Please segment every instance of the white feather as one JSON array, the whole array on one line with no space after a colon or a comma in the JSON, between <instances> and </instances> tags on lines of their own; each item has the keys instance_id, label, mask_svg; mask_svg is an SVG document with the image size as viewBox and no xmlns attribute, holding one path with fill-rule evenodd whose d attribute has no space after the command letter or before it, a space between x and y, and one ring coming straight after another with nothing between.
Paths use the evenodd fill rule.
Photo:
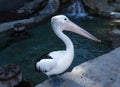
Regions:
<instances>
[{"instance_id":1,"label":"white feather","mask_svg":"<svg viewBox=\"0 0 120 87\"><path fill-rule=\"evenodd\" d=\"M50 53L49 56L56 60L57 61L64 56L62 55L65 55L65 51L63 50L59 51L55 51Z\"/></svg>"},{"instance_id":2,"label":"white feather","mask_svg":"<svg viewBox=\"0 0 120 87\"><path fill-rule=\"evenodd\" d=\"M37 69L43 71L43 72L47 71L47 72L54 68L57 64L57 62L53 59L43 59L36 64Z\"/></svg>"}]
</instances>

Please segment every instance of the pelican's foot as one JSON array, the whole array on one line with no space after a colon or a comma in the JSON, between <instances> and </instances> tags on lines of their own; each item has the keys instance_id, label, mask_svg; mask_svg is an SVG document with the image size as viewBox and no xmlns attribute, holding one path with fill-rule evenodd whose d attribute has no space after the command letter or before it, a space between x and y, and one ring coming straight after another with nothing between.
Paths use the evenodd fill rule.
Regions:
<instances>
[{"instance_id":1,"label":"pelican's foot","mask_svg":"<svg viewBox=\"0 0 120 87\"><path fill-rule=\"evenodd\" d=\"M55 77L53 78L49 81L51 86L54 87L60 87L60 86L64 81L65 80L60 77Z\"/></svg>"}]
</instances>

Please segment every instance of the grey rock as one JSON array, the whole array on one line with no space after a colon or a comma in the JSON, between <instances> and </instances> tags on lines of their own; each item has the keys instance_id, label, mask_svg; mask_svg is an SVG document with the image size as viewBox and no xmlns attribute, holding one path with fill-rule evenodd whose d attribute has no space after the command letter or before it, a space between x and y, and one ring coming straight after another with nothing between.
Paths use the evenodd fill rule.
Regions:
<instances>
[{"instance_id":1,"label":"grey rock","mask_svg":"<svg viewBox=\"0 0 120 87\"><path fill-rule=\"evenodd\" d=\"M120 13L118 12L111 12L110 14L113 19L120 19Z\"/></svg>"},{"instance_id":2,"label":"grey rock","mask_svg":"<svg viewBox=\"0 0 120 87\"><path fill-rule=\"evenodd\" d=\"M110 32L111 39L112 37L112 42L113 48L115 48L120 47L120 30L119 29L115 29Z\"/></svg>"},{"instance_id":3,"label":"grey rock","mask_svg":"<svg viewBox=\"0 0 120 87\"><path fill-rule=\"evenodd\" d=\"M27 18L29 19L25 19L14 21L3 23L0 24L0 32L3 32L8 30L13 29L15 24L20 23L27 25L27 24L31 25L30 24L42 22L44 19L50 16L49 14L43 14L45 15L40 15L33 17Z\"/></svg>"},{"instance_id":4,"label":"grey rock","mask_svg":"<svg viewBox=\"0 0 120 87\"><path fill-rule=\"evenodd\" d=\"M114 19L111 24L118 29L119 29L120 25L120 20L118 19Z\"/></svg>"},{"instance_id":5,"label":"grey rock","mask_svg":"<svg viewBox=\"0 0 120 87\"><path fill-rule=\"evenodd\" d=\"M29 24L30 23L34 23L34 17L32 17L28 19L25 19L14 21L3 23L0 24L0 32L3 32L11 29L15 27L13 26L18 23Z\"/></svg>"},{"instance_id":6,"label":"grey rock","mask_svg":"<svg viewBox=\"0 0 120 87\"><path fill-rule=\"evenodd\" d=\"M112 36L116 37L114 36L119 37L120 37L120 30L116 29L115 29L110 32Z\"/></svg>"},{"instance_id":7,"label":"grey rock","mask_svg":"<svg viewBox=\"0 0 120 87\"><path fill-rule=\"evenodd\" d=\"M118 12L120 11L120 0L82 0L84 4L88 9L89 7L89 12L93 14L97 14L102 15L108 17L112 16L110 14L110 13L115 11Z\"/></svg>"},{"instance_id":8,"label":"grey rock","mask_svg":"<svg viewBox=\"0 0 120 87\"><path fill-rule=\"evenodd\" d=\"M0 11L5 11L16 10L20 8L25 4L25 0L0 0Z\"/></svg>"},{"instance_id":9,"label":"grey rock","mask_svg":"<svg viewBox=\"0 0 120 87\"><path fill-rule=\"evenodd\" d=\"M36 8L40 3L44 1L45 0L34 0L34 1L26 3L27 4L23 4L25 5L16 11L19 13L24 13L26 10L28 13L32 13L34 8Z\"/></svg>"}]
</instances>

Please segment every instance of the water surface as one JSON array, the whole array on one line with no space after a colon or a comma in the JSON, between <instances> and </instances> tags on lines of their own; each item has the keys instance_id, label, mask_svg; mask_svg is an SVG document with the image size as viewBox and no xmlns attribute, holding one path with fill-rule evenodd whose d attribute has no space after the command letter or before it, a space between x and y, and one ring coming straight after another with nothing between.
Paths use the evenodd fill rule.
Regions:
<instances>
[{"instance_id":1,"label":"water surface","mask_svg":"<svg viewBox=\"0 0 120 87\"><path fill-rule=\"evenodd\" d=\"M65 46L63 42L59 39L58 39L54 33L51 28L50 21L49 19L48 21L44 23L39 25L39 26L29 30L28 31L32 36L29 38L21 40L11 41L10 42L10 38L9 33L3 34L0 35L0 65L1 67L6 64L10 63L14 63L18 64L21 68L23 75L24 78L29 81L33 84L36 84L44 81L44 80L48 78L43 74L36 72L34 67L35 61L39 56L47 52L53 51L54 50L58 50L65 49ZM111 45L112 44L108 42L107 37L104 38L105 35L106 37L106 31L107 33L110 29L109 25L108 27L109 21L110 20L96 17L91 19L87 18L83 19L77 18L78 19L71 18L71 20L72 20L79 25L97 37L102 40L102 43L95 42L91 40L85 38L76 34L69 32L65 32L71 39L73 41L75 50L75 55L74 60L71 66L67 71L71 71L73 67L74 67L84 62L94 58L108 52L112 49Z\"/></svg>"}]
</instances>

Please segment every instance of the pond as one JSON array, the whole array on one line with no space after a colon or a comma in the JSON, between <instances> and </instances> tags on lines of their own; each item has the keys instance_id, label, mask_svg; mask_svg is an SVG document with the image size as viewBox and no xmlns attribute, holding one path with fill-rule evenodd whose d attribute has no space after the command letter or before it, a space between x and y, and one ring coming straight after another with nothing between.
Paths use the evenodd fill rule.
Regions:
<instances>
[{"instance_id":1,"label":"pond","mask_svg":"<svg viewBox=\"0 0 120 87\"><path fill-rule=\"evenodd\" d=\"M6 64L14 63L19 65L21 68L23 75L24 79L28 81L34 85L42 82L47 78L44 74L36 72L35 71L35 67L34 67L36 59L41 55L47 52L52 52L50 51L65 49L65 45L64 44L54 33L51 28L50 21L49 19L48 21L39 25L39 26L29 30L26 31L32 35L29 38L20 40L10 41L10 38L9 33L5 33L0 35L0 65L1 67ZM66 34L70 37L74 44L75 52L74 60L72 64L68 70L66 71L71 71L73 68L74 67L84 62L94 58L108 52L113 49L112 48L111 44L108 40L107 37L103 37L106 36L106 31L107 33L110 29L109 25L109 20L104 18L96 17L92 18L78 18L76 19L72 18L70 19L97 37L102 40L102 43L95 42L91 40L85 38L76 34L69 32L63 32Z\"/></svg>"}]
</instances>

